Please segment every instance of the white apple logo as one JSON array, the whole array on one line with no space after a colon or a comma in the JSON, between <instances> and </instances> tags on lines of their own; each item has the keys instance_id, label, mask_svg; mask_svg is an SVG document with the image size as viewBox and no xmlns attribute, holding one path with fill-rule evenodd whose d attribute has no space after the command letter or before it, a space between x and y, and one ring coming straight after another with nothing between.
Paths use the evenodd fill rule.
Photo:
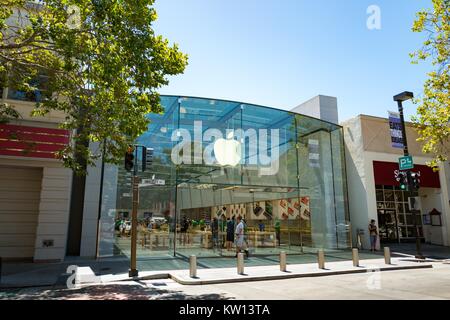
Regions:
<instances>
[{"instance_id":1,"label":"white apple logo","mask_svg":"<svg viewBox=\"0 0 450 320\"><path fill-rule=\"evenodd\" d=\"M241 156L242 152L241 147L241 143L233 138L234 132L229 132L227 139L220 138L215 141L214 146L214 151L216 159L221 166L236 166L241 160Z\"/></svg>"}]
</instances>

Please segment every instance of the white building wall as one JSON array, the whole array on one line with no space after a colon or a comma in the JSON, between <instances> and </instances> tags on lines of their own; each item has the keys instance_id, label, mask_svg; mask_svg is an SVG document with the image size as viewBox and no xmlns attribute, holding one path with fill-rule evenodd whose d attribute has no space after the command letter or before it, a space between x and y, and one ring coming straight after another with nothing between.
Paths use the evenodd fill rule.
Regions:
<instances>
[{"instance_id":1,"label":"white building wall","mask_svg":"<svg viewBox=\"0 0 450 320\"><path fill-rule=\"evenodd\" d=\"M101 159L97 159L94 166L89 166L87 170L88 173L86 179L84 203L83 214L82 231L80 251L80 256L85 257L96 257L97 239L97 232L99 213L100 190L101 180L101 167L102 163ZM91 145L91 151L95 153L98 152L98 143L96 143Z\"/></svg>"},{"instance_id":2,"label":"white building wall","mask_svg":"<svg viewBox=\"0 0 450 320\"><path fill-rule=\"evenodd\" d=\"M441 197L443 217L442 218L443 228L442 226L443 244L446 246L450 246L450 162L441 164L439 173L441 184Z\"/></svg>"},{"instance_id":3,"label":"white building wall","mask_svg":"<svg viewBox=\"0 0 450 320\"><path fill-rule=\"evenodd\" d=\"M65 256L67 238L71 182L71 170L64 168L58 168L44 167L43 174L41 196L39 210L39 217L36 237L34 261L63 260ZM53 240L53 246L47 248L43 244L43 240Z\"/></svg>"},{"instance_id":4,"label":"white building wall","mask_svg":"<svg viewBox=\"0 0 450 320\"><path fill-rule=\"evenodd\" d=\"M348 195L350 219L352 227L352 233L353 245L357 246L357 230L360 229L366 230L367 228L369 216L368 215L368 207L366 182L366 178L365 178L367 170L364 160L363 139L362 137L361 122L359 118L355 118L345 122L343 131L344 133L346 166L347 176ZM364 248L370 247L368 237L362 237L362 244Z\"/></svg>"}]
</instances>

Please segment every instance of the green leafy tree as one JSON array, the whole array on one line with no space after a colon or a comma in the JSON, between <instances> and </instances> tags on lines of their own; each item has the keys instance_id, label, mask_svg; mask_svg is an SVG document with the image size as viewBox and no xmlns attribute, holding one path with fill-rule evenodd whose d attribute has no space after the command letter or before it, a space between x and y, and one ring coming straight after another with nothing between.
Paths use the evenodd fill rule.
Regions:
<instances>
[{"instance_id":1,"label":"green leafy tree","mask_svg":"<svg viewBox=\"0 0 450 320\"><path fill-rule=\"evenodd\" d=\"M109 162L121 161L126 147L145 131L149 123L146 114L163 112L157 90L168 83L167 76L181 74L187 65L187 56L161 36L155 34L152 25L157 18L153 0L74 0L42 1L0 0L0 72L7 86L27 91L41 90L43 94L32 115L44 115L53 110L63 111L67 117L60 127L76 132L73 136L74 143L69 145L58 154L66 166L78 173L85 173L86 165L94 163L101 153L89 151L89 142L100 142L99 150L105 150L105 160ZM6 119L11 112L9 106L4 105L0 111Z\"/></svg>"},{"instance_id":2,"label":"green leafy tree","mask_svg":"<svg viewBox=\"0 0 450 320\"><path fill-rule=\"evenodd\" d=\"M423 32L427 34L427 38L422 48L410 55L414 58L413 63L417 63L422 60L431 60L434 70L428 74L428 78L424 85L424 93L422 98L415 100L418 105L418 115L412 119L417 126L419 134L419 141L423 141L423 152L433 154L434 158L430 165L434 167L437 166L438 162L448 160L450 152L449 142L450 134L450 0L432 0L433 5L432 9L420 11L414 24L413 29L414 32Z\"/></svg>"}]
</instances>

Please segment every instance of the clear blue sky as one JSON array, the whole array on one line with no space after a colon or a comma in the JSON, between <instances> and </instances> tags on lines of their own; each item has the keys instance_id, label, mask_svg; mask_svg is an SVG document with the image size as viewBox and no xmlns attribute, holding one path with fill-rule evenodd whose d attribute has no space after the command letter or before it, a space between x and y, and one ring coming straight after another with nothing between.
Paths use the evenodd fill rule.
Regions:
<instances>
[{"instance_id":1,"label":"clear blue sky","mask_svg":"<svg viewBox=\"0 0 450 320\"><path fill-rule=\"evenodd\" d=\"M235 100L270 106L288 110L318 94L337 96L340 121L361 114L387 117L387 110L396 110L397 106L392 100L393 95L406 90L421 95L426 74L431 68L429 64L414 65L410 63L409 53L420 47L425 35L410 32L417 10L431 6L431 0L218 0L157 0L155 4L159 18L155 25L156 32L177 43L183 51L189 55L189 64L184 74L170 79L170 85L159 90L163 94L187 95ZM381 9L381 30L369 30L366 26L368 5L377 4ZM407 103L407 118L415 112L413 104Z\"/></svg>"}]
</instances>

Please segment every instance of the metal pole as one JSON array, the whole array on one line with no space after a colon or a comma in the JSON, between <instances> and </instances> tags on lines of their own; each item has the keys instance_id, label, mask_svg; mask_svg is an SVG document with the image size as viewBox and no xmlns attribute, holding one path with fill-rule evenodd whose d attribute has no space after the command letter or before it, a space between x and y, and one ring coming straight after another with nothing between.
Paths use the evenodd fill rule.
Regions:
<instances>
[{"instance_id":1,"label":"metal pole","mask_svg":"<svg viewBox=\"0 0 450 320\"><path fill-rule=\"evenodd\" d=\"M286 253L285 251L281 251L280 254L280 271L282 272L286 272L287 270L287 258Z\"/></svg>"},{"instance_id":2,"label":"metal pole","mask_svg":"<svg viewBox=\"0 0 450 320\"><path fill-rule=\"evenodd\" d=\"M385 263L387 264L391 264L391 259L390 248L388 247L384 247L384 253Z\"/></svg>"},{"instance_id":3,"label":"metal pole","mask_svg":"<svg viewBox=\"0 0 450 320\"><path fill-rule=\"evenodd\" d=\"M354 267L358 267L359 265L359 253L357 248L353 248L352 251L352 255L353 265Z\"/></svg>"},{"instance_id":4,"label":"metal pole","mask_svg":"<svg viewBox=\"0 0 450 320\"><path fill-rule=\"evenodd\" d=\"M238 253L237 262L237 272L239 275L243 275L244 273L244 254L242 253Z\"/></svg>"},{"instance_id":5,"label":"metal pole","mask_svg":"<svg viewBox=\"0 0 450 320\"><path fill-rule=\"evenodd\" d=\"M322 249L318 250L318 265L319 269L325 269L325 258L324 251L325 250Z\"/></svg>"},{"instance_id":6,"label":"metal pole","mask_svg":"<svg viewBox=\"0 0 450 320\"><path fill-rule=\"evenodd\" d=\"M133 179L132 186L133 184L132 203L132 210L131 233L131 255L130 264L129 277L138 277L138 271L136 266L137 244L137 214L139 201L138 197L139 197L138 181L137 170L137 148L135 148L134 171L133 175Z\"/></svg>"},{"instance_id":7,"label":"metal pole","mask_svg":"<svg viewBox=\"0 0 450 320\"><path fill-rule=\"evenodd\" d=\"M416 259L421 259L421 260L425 259L421 251L421 241L419 235L419 230L420 230L419 226L417 222L417 219L418 213L421 211L413 210L413 216L415 224L416 232ZM419 216L420 218L420 215Z\"/></svg>"},{"instance_id":8,"label":"metal pole","mask_svg":"<svg viewBox=\"0 0 450 320\"><path fill-rule=\"evenodd\" d=\"M190 258L189 262L190 264L190 277L192 278L196 278L197 276L197 260L195 255L191 255Z\"/></svg>"},{"instance_id":9,"label":"metal pole","mask_svg":"<svg viewBox=\"0 0 450 320\"><path fill-rule=\"evenodd\" d=\"M401 122L402 130L403 146L404 156L409 156L409 152L407 142L406 128L404 119L404 115L403 110L402 101L398 101L398 108ZM416 258L419 259L424 259L424 257L421 252L421 244L419 234L419 228L417 222L416 213L414 210L413 214L416 230ZM410 188L412 176L411 178L411 171L407 169L407 173L408 189Z\"/></svg>"}]
</instances>

